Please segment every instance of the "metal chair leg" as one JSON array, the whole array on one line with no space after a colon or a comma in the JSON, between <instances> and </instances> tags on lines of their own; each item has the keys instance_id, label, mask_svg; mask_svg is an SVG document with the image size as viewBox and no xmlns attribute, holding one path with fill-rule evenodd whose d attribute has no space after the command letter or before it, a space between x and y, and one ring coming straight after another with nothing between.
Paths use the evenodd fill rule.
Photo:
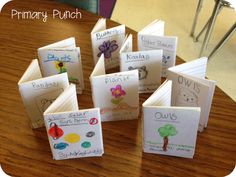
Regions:
<instances>
[{"instance_id":1,"label":"metal chair leg","mask_svg":"<svg viewBox=\"0 0 236 177\"><path fill-rule=\"evenodd\" d=\"M200 52L199 57L201 57L203 52L205 49L211 35L212 31L216 18L217 15L220 7L221 5L221 0L216 0L215 4L211 18L211 20L208 26L208 28L203 42Z\"/></svg>"},{"instance_id":2,"label":"metal chair leg","mask_svg":"<svg viewBox=\"0 0 236 177\"><path fill-rule=\"evenodd\" d=\"M210 17L202 29L196 37L194 37L194 42L198 42L198 40L202 34L207 28L211 20L211 17ZM218 12L217 15L218 15L223 8L223 4L222 6L221 4Z\"/></svg>"},{"instance_id":3,"label":"metal chair leg","mask_svg":"<svg viewBox=\"0 0 236 177\"><path fill-rule=\"evenodd\" d=\"M217 53L229 39L233 34L236 30L236 23L234 23L234 24L224 36L212 51L209 56L208 59L209 59Z\"/></svg>"},{"instance_id":4,"label":"metal chair leg","mask_svg":"<svg viewBox=\"0 0 236 177\"><path fill-rule=\"evenodd\" d=\"M196 11L193 23L192 28L190 34L190 36L194 37L194 34L197 22L198 17L202 7L203 1L204 0L199 0Z\"/></svg>"}]
</instances>

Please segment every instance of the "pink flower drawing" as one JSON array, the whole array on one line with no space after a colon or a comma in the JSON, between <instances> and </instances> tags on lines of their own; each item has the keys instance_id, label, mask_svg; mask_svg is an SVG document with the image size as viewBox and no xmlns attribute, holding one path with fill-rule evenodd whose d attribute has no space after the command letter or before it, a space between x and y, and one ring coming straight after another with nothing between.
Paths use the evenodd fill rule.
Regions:
<instances>
[{"instance_id":1,"label":"pink flower drawing","mask_svg":"<svg viewBox=\"0 0 236 177\"><path fill-rule=\"evenodd\" d=\"M121 85L117 85L115 86L117 87L113 88L110 89L112 93L112 97L113 96L116 98L118 98L125 95L127 93L123 90L122 89Z\"/></svg>"}]
</instances>

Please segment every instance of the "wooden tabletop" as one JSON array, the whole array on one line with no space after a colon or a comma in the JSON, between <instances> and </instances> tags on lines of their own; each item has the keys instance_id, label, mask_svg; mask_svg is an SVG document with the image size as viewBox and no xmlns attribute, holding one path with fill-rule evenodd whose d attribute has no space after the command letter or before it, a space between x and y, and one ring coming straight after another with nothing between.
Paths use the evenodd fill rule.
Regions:
<instances>
[{"instance_id":1,"label":"wooden tabletop","mask_svg":"<svg viewBox=\"0 0 236 177\"><path fill-rule=\"evenodd\" d=\"M138 120L110 122L106 122L102 124L105 153L102 157L83 158L57 161L53 160L46 132L44 127L39 129L33 130L30 128L29 123L18 89L17 83L20 78L33 58L37 58L37 48L73 36L76 38L77 44L81 49L85 83L86 89L83 94L78 96L80 109L93 107L92 102L89 76L93 68L93 63L90 36L90 33L99 16L82 11L82 19L69 19L65 20L53 19L50 15L45 23L41 20L19 20L15 18L11 19L11 9L16 9L19 11L46 11L50 14L53 9L66 10L75 11L73 7L51 1L41 0L40 2L33 0L14 0L6 5L0 14L0 61L1 73L0 77L1 81L0 90L0 112L1 116L0 123L0 163L5 172L13 176L105 176L189 176L224 176L228 174L233 170L236 160L236 132L236 104L221 90L217 87L215 93L207 129L202 133L198 134L196 149L194 159L189 159L143 153L142 150L142 126L141 115ZM140 104L150 96L150 94L140 94ZM129 29L126 31L133 34L135 38L135 48L136 46L136 32ZM108 20L108 27L116 26L118 24ZM181 63L184 61L177 57L177 63Z\"/></svg>"}]
</instances>

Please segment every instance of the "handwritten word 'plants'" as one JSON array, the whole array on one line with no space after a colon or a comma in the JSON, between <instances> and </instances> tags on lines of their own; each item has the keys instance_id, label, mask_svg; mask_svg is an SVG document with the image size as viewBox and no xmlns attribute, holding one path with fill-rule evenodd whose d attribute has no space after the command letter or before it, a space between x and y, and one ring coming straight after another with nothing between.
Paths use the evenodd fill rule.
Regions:
<instances>
[{"instance_id":1,"label":"handwritten word 'plants'","mask_svg":"<svg viewBox=\"0 0 236 177\"><path fill-rule=\"evenodd\" d=\"M121 85L116 85L116 87L110 89L111 93L114 98L111 99L111 102L116 105L120 104L120 103L123 99L126 94L127 93L123 90Z\"/></svg>"},{"instance_id":2,"label":"handwritten word 'plants'","mask_svg":"<svg viewBox=\"0 0 236 177\"><path fill-rule=\"evenodd\" d=\"M100 51L97 55L99 58L103 53L104 55L104 57L107 58L111 58L111 56L112 52L116 51L118 49L118 45L116 44L116 40L111 40L113 41L107 40L109 41L104 41L103 44L98 47L99 51Z\"/></svg>"},{"instance_id":3,"label":"handwritten word 'plants'","mask_svg":"<svg viewBox=\"0 0 236 177\"><path fill-rule=\"evenodd\" d=\"M163 148L162 146L163 151L167 151L168 139L169 136L175 136L177 134L177 130L176 129L173 125L169 124L168 124L164 125L165 126L159 128L158 131L159 135L163 138Z\"/></svg>"},{"instance_id":4,"label":"handwritten word 'plants'","mask_svg":"<svg viewBox=\"0 0 236 177\"><path fill-rule=\"evenodd\" d=\"M58 75L59 74L66 72L67 72L67 70L65 66L65 63L60 61L55 61L55 67L58 71Z\"/></svg>"}]
</instances>

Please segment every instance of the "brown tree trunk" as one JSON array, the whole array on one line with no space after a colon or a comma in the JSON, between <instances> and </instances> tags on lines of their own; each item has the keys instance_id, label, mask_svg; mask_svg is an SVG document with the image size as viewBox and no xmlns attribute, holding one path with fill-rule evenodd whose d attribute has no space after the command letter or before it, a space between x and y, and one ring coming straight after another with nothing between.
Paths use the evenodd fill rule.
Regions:
<instances>
[{"instance_id":1,"label":"brown tree trunk","mask_svg":"<svg viewBox=\"0 0 236 177\"><path fill-rule=\"evenodd\" d=\"M167 151L168 139L168 137L164 137L163 140L163 148L162 146L163 151Z\"/></svg>"}]
</instances>

